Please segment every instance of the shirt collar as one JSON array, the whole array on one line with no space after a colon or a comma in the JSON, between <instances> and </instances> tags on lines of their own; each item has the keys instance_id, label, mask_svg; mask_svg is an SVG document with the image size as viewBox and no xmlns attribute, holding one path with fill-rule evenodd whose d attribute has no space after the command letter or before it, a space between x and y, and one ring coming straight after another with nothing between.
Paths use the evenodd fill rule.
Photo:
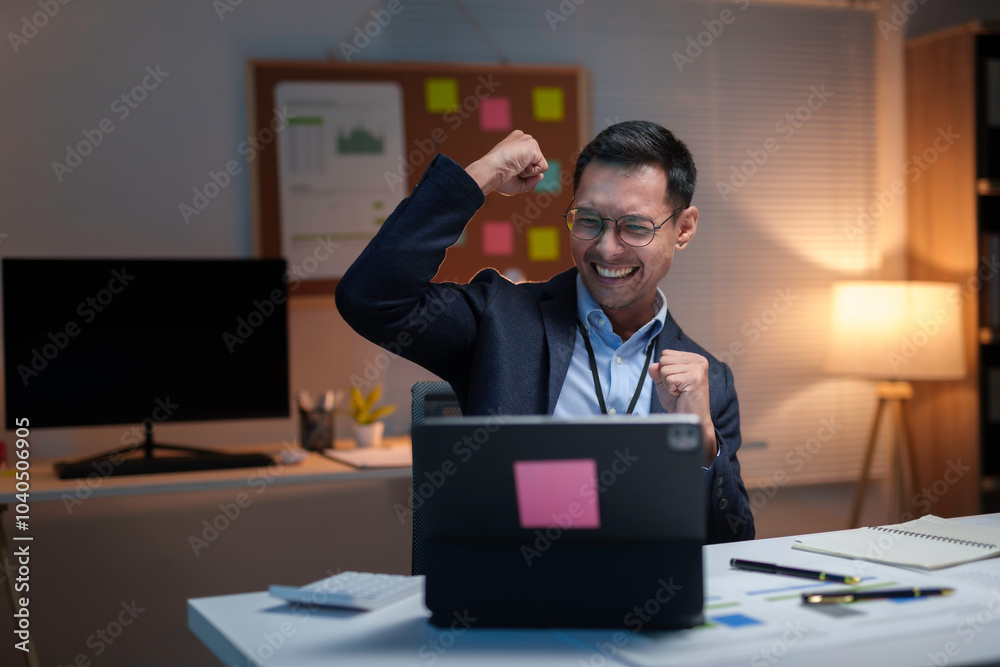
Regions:
<instances>
[{"instance_id":1,"label":"shirt collar","mask_svg":"<svg viewBox=\"0 0 1000 667\"><path fill-rule=\"evenodd\" d=\"M583 282L581 276L578 271L576 278L577 308L577 317L585 326L588 332L597 331L602 338L607 338L609 334L618 340L617 345L621 345L621 339L613 332L611 324L604 312L589 292ZM664 325L667 312L667 300L661 289L656 287L658 309L653 318L635 333L644 343L659 335ZM603 319L603 326L598 323Z\"/></svg>"}]
</instances>

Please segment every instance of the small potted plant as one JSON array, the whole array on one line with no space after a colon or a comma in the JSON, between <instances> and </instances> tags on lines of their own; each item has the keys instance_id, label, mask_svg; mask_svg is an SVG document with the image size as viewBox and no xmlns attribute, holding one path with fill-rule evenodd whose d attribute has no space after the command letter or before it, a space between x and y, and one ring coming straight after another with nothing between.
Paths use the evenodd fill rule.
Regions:
<instances>
[{"instance_id":1,"label":"small potted plant","mask_svg":"<svg viewBox=\"0 0 1000 667\"><path fill-rule=\"evenodd\" d=\"M358 447L377 447L381 444L385 423L379 420L393 413L396 409L396 405L387 405L376 408L375 405L382 396L382 386L378 383L366 397L357 387L351 387L351 414L354 421L353 428L356 443Z\"/></svg>"}]
</instances>

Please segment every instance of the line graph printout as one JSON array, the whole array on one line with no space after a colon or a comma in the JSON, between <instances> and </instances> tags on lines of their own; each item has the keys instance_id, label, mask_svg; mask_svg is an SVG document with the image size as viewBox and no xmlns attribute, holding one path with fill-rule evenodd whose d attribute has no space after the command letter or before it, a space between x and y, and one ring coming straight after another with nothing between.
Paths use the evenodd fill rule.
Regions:
<instances>
[{"instance_id":1,"label":"line graph printout","mask_svg":"<svg viewBox=\"0 0 1000 667\"><path fill-rule=\"evenodd\" d=\"M311 279L339 278L357 257L405 194L392 193L384 174L397 172L404 145L402 91L397 83L281 82L275 85L275 104L288 115L288 126L278 136L278 165L282 251L292 269Z\"/></svg>"}]
</instances>

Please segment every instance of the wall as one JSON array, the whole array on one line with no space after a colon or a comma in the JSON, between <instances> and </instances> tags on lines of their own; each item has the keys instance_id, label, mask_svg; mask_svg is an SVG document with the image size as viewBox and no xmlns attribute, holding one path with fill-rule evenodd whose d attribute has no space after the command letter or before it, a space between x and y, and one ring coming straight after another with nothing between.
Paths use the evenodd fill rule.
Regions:
<instances>
[{"instance_id":1,"label":"wall","mask_svg":"<svg viewBox=\"0 0 1000 667\"><path fill-rule=\"evenodd\" d=\"M246 139L244 61L248 58L318 58L334 53L378 4L364 0L261 2L145 3L105 0L70 2L22 43L12 44L8 35L22 31L24 17L40 12L37 0L9 0L0 5L0 22L8 42L0 48L0 146L0 256L250 256L252 247L247 169L198 216L186 223L177 208L231 159L241 159L236 147ZM49 551L40 559L40 641L49 642L44 664L66 663L86 647L87 636L110 620L120 602L144 593L157 602L149 607L150 627L109 648L94 664L152 664L150 655L163 653L162 664L214 664L203 649L185 632L181 610L185 597L260 589L287 565L295 570L298 582L321 576L328 566L402 570L408 562L406 530L384 516L391 488L352 488L268 493L269 501L203 559L184 554L187 536L225 500L207 493L185 498L95 502L86 522L73 519L59 505L37 506ZM380 351L353 334L338 316L329 297L293 300L291 311L292 387L317 391L342 385ZM761 535L837 528L837 507L845 514L850 487L786 490L765 504ZM163 426L157 430L163 440L217 447L294 438L292 420ZM531 39L530 61L583 62L599 45L601 58L620 59L623 71L643 55L621 45L581 40L570 30L559 32L559 48L549 48L544 10L559 8L555 0L541 3L525 21L541 37ZM363 59L378 59L392 49L407 50L427 60L493 59L494 49L471 29L462 44L433 39L401 44L387 28L364 49ZM117 427L38 431L35 440L38 456L75 456L115 446L123 430ZM996 10L995 2L926 1L908 21L906 31L925 32ZM388 399L402 407L389 426L396 433L408 428L409 385L430 375L398 358L389 367ZM65 159L65 146L83 140L106 117L115 125L78 167L58 181L51 162ZM615 11L641 13L650 29L671 25L674 7L688 3L632 1L615 4ZM149 67L169 74L124 118L113 101L142 81ZM617 90L622 99L642 99L645 89L623 78ZM803 506L827 509L823 522L801 523ZM303 535L315 544L307 564L303 559ZM707 3L706 17L731 3ZM454 5L441 1L436 6L450 17ZM595 128L607 123L596 113Z\"/></svg>"},{"instance_id":2,"label":"wall","mask_svg":"<svg viewBox=\"0 0 1000 667\"><path fill-rule=\"evenodd\" d=\"M7 93L0 102L1 174L0 255L11 256L243 257L252 255L249 166L237 148L247 139L244 63L247 58L320 58L348 34L370 3L302 1L290 3L136 3L105 1L66 4L39 29L24 29L24 18L40 11L36 2L4 2L0 8L0 22L11 34L23 32L31 39L4 39L0 79ZM349 331L337 314L331 298L294 299L291 308L291 387L317 393L331 387L344 387L351 372L361 372L378 350ZM159 440L209 446L281 441L296 437L290 420L186 425L163 424L157 428ZM117 446L122 427L38 431L35 450L38 456L76 456ZM405 431L409 421L409 385L431 375L397 358L393 363L387 399L402 404L389 431ZM198 215L185 220L178 208L232 159L239 160L243 171ZM85 141L89 133L96 145L72 171L56 174L52 162L66 163L66 146ZM150 88L132 110L119 98L144 81ZM105 118L114 129L106 134L98 129ZM349 436L342 423L337 433ZM161 74L151 78L147 67Z\"/></svg>"}]
</instances>

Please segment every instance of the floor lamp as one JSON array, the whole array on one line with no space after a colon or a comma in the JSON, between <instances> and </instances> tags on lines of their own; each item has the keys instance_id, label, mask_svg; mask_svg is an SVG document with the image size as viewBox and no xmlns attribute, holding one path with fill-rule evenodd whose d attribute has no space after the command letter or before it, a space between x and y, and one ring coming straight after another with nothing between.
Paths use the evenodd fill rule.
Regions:
<instances>
[{"instance_id":1,"label":"floor lamp","mask_svg":"<svg viewBox=\"0 0 1000 667\"><path fill-rule=\"evenodd\" d=\"M857 527L871 470L881 421L886 410L891 413L896 487L902 509L912 495L916 477L915 464L907 414L908 401L913 395L912 381L937 381L961 379L965 374L961 308L949 300L949 295L960 291L956 284L908 281L853 281L835 283L833 287L830 336L826 369L831 373L877 380L877 405L867 442L861 473L851 508L850 527Z\"/></svg>"}]
</instances>

